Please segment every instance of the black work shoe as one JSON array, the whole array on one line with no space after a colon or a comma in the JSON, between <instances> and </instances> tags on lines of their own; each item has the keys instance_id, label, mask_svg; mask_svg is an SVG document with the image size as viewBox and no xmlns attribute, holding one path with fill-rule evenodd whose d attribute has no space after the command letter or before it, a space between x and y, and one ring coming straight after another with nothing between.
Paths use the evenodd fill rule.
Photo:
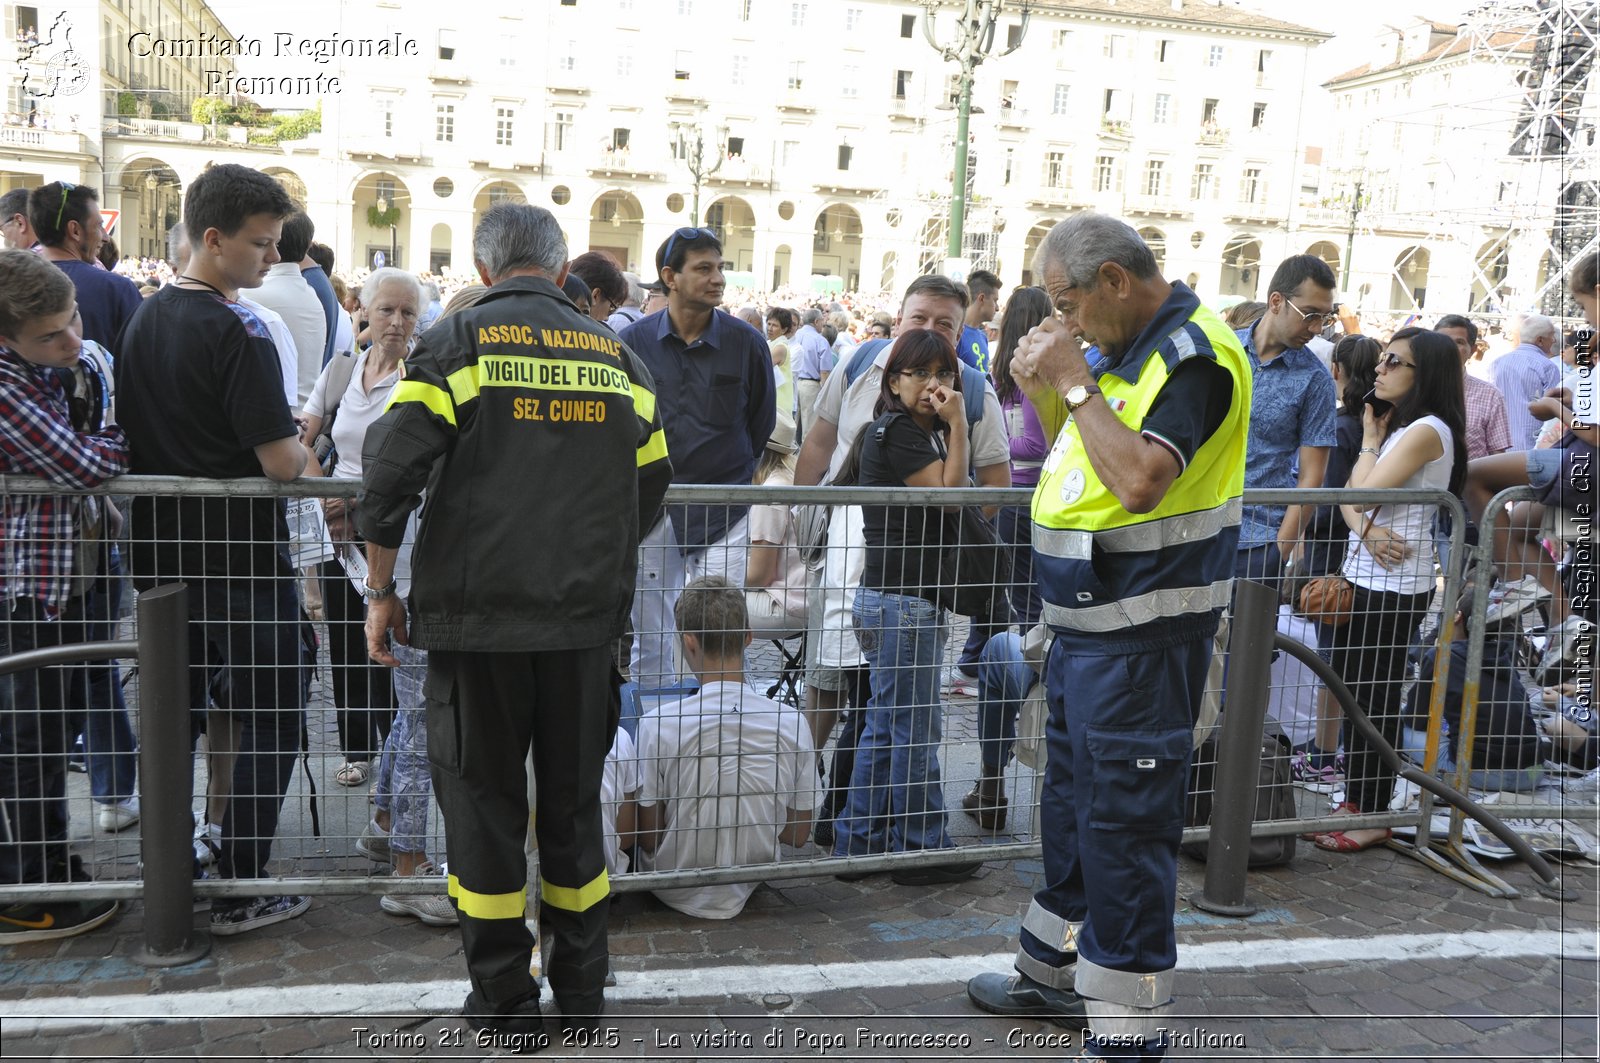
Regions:
<instances>
[{"instance_id":1,"label":"black work shoe","mask_svg":"<svg viewBox=\"0 0 1600 1063\"><path fill-rule=\"evenodd\" d=\"M1089 1021L1084 1000L1073 991L1049 987L1019 973L1009 977L999 973L985 973L973 977L967 984L967 993L973 1004L983 1011L1002 1016L1034 1018L1049 1021L1059 1026L1080 1030L1087 1028Z\"/></svg>"},{"instance_id":2,"label":"black work shoe","mask_svg":"<svg viewBox=\"0 0 1600 1063\"><path fill-rule=\"evenodd\" d=\"M482 1001L474 991L469 993L463 1006L463 1016L471 1029L477 1032L473 1042L479 1047L495 1047L519 1053L536 1052L550 1045L549 1038L544 1029L544 1020L537 993L513 1006L509 1011L494 1011Z\"/></svg>"},{"instance_id":3,"label":"black work shoe","mask_svg":"<svg viewBox=\"0 0 1600 1063\"><path fill-rule=\"evenodd\" d=\"M899 885L920 886L958 882L972 877L983 865L981 861L971 861L957 864L908 868L891 872L891 880Z\"/></svg>"}]
</instances>

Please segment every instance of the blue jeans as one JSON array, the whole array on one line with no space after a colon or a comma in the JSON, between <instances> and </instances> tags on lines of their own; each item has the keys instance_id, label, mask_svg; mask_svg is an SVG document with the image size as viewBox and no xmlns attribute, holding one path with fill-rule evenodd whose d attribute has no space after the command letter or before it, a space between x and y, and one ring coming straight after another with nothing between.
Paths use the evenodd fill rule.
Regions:
<instances>
[{"instance_id":1,"label":"blue jeans","mask_svg":"<svg viewBox=\"0 0 1600 1063\"><path fill-rule=\"evenodd\" d=\"M136 795L137 742L129 721L119 666L114 662L104 662L89 666L88 697L83 734L92 799L99 804L114 804ZM104 576L96 582L85 603L90 641L115 639L127 582L118 547L113 543L102 557L106 564Z\"/></svg>"},{"instance_id":2,"label":"blue jeans","mask_svg":"<svg viewBox=\"0 0 1600 1063\"><path fill-rule=\"evenodd\" d=\"M942 738L942 705L939 699L940 667L948 632L945 610L922 598L863 588L858 589L853 608L854 631L869 666L871 690L844 811L839 815L834 854L843 856L952 847L946 824L937 748Z\"/></svg>"},{"instance_id":3,"label":"blue jeans","mask_svg":"<svg viewBox=\"0 0 1600 1063\"><path fill-rule=\"evenodd\" d=\"M977 712L982 766L985 775L994 775L1002 771L1011 758L1016 722L1023 701L1038 676L1023 659L1021 636L1011 632L1004 632L989 639L980 657Z\"/></svg>"},{"instance_id":4,"label":"blue jeans","mask_svg":"<svg viewBox=\"0 0 1600 1063\"><path fill-rule=\"evenodd\" d=\"M1542 765L1534 765L1523 769L1512 768L1490 769L1474 768L1469 771L1468 786L1474 790L1526 793L1535 790L1544 773ZM1397 749L1411 758L1420 767L1425 761L1427 730L1407 725L1401 729L1402 743ZM1452 741L1447 732L1442 740L1435 773L1442 778L1456 770Z\"/></svg>"}]
</instances>

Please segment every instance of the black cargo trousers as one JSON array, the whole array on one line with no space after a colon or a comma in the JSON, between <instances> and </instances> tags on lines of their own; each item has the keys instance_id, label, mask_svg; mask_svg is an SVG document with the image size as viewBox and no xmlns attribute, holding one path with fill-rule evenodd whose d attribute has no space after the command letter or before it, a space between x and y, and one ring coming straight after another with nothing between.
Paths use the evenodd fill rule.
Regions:
<instances>
[{"instance_id":1,"label":"black cargo trousers","mask_svg":"<svg viewBox=\"0 0 1600 1063\"><path fill-rule=\"evenodd\" d=\"M533 940L525 922L527 866L523 848L529 821L525 761L531 745L535 774L542 908L552 934L546 973L562 1017L598 1016L603 1008L603 985L608 966L607 927L609 887L604 859L600 789L605 758L614 737L619 711L611 643L588 649L541 652L430 652L424 689L431 773L447 831L448 892L457 907L471 985L491 1013L507 1013L540 990L528 967Z\"/></svg>"}]
</instances>

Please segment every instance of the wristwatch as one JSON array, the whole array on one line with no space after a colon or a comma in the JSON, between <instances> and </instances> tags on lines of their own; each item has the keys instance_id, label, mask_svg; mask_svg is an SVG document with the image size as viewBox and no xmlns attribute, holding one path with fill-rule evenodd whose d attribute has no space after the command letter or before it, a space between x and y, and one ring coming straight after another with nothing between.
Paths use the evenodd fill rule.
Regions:
<instances>
[{"instance_id":1,"label":"wristwatch","mask_svg":"<svg viewBox=\"0 0 1600 1063\"><path fill-rule=\"evenodd\" d=\"M383 600L394 596L397 591L397 580L391 579L391 582L385 587L377 589L363 583L361 590L363 598L370 602Z\"/></svg>"},{"instance_id":2,"label":"wristwatch","mask_svg":"<svg viewBox=\"0 0 1600 1063\"><path fill-rule=\"evenodd\" d=\"M1066 390L1065 399L1069 411L1074 411L1088 402L1091 397L1102 394L1102 389L1097 385L1076 385Z\"/></svg>"}]
</instances>

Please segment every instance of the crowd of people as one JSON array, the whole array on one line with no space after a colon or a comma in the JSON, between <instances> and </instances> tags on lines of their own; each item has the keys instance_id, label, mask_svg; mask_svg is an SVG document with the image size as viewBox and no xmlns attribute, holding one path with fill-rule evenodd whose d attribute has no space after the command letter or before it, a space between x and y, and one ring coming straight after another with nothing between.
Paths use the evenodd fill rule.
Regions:
<instances>
[{"instance_id":1,"label":"crowd of people","mask_svg":"<svg viewBox=\"0 0 1600 1063\"><path fill-rule=\"evenodd\" d=\"M1022 702L1042 690L1045 883L1024 915L1014 977L975 977L968 993L980 1009L1092 1027L1091 1050L1106 1059L1159 1057L1175 959L1172 916L1189 760L1207 684L1224 688L1221 618L1237 579L1267 582L1293 603L1306 579L1340 576L1349 589L1343 616L1322 615L1317 642L1391 745L1408 743L1407 656L1434 595L1449 533L1435 504L1245 505L1248 488L1418 489L1460 495L1477 524L1497 490L1524 483L1542 494L1494 523L1498 616L1543 603L1550 634L1535 696L1512 674L1478 732L1474 766L1505 788L1528 789L1546 758L1594 770L1600 738L1574 663L1593 655L1594 606L1561 581L1560 546L1584 537L1571 486L1596 442L1588 339L1531 314L1479 378L1476 323L1458 314L1372 338L1337 300L1333 270L1309 254L1280 263L1263 299L1218 316L1183 284L1162 279L1150 250L1124 222L1085 212L1055 227L1039 251L1040 286L1007 287L994 273L917 277L897 299L753 300L727 289L718 234L692 226L667 236L647 283L598 251L572 257L547 210L508 203L486 212L473 238L478 282L455 287L393 268L339 273L305 212L265 173L214 165L189 186L166 262L108 263L95 190L61 181L0 198L0 470L90 490L123 473L288 481L316 475L361 482L360 495L292 511L274 497L5 495L5 650L105 639L121 615L123 588L189 582L192 735L208 756L208 793L196 825L196 874L262 879L301 742L317 622L324 624L342 760L331 781L373 791L373 814L354 847L398 876L444 877L446 893L386 893L384 911L461 931L472 988L464 1009L476 1027L533 1034L541 1021L525 906L530 792L543 905L555 941L547 971L563 1023L590 1025L602 1011L608 875L764 864L811 841L838 858L949 851L887 872L902 886L958 882L979 872L952 836L939 757L949 694L976 694L982 771L959 808L987 832L1003 831ZM0 718L1 882L50 884L90 876L68 843L65 771L80 735L102 831L138 822L133 740L116 666L25 671L4 682ZM1034 487L1032 507L663 503L668 484L901 488ZM1292 769L1307 788L1344 791L1343 812L1382 812L1396 781L1387 762L1326 702ZM40 900L5 907L0 942L68 937L110 920L118 902ZM743 659L753 637L803 645L803 705L782 704L752 687ZM212 933L241 934L302 915L309 897L263 896L214 902ZM663 887L658 899L692 918L733 918L755 888L747 883ZM1600 285L1593 254L1573 268L1572 293L1593 325ZM1355 853L1389 837L1381 828L1317 833L1319 848ZM447 853L428 853L430 801L444 814ZM948 669L945 648L957 616L970 634ZM1459 729L1461 668L1454 668L1447 718Z\"/></svg>"}]
</instances>

